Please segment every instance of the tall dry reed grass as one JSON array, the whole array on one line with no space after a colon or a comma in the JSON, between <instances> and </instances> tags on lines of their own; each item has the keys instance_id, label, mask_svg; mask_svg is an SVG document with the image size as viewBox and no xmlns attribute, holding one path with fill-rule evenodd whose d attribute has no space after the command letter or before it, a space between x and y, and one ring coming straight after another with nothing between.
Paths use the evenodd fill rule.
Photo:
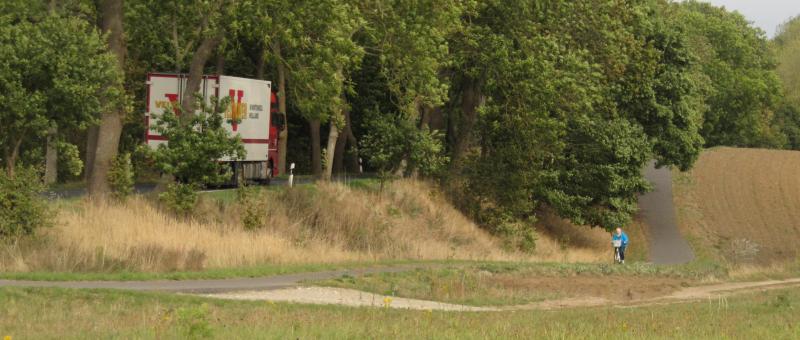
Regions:
<instances>
[{"instance_id":1,"label":"tall dry reed grass","mask_svg":"<svg viewBox=\"0 0 800 340\"><path fill-rule=\"evenodd\" d=\"M432 186L408 180L394 182L381 193L334 184L326 184L290 190L262 191L249 201L224 204L208 199L201 202L196 215L190 219L175 218L140 196L123 205L82 203L78 209L61 209L56 227L46 231L37 240L27 240L6 248L0 255L0 271L117 271L167 271L250 266L259 264L328 263L393 259L427 259L509 260L598 261L603 253L591 247L565 247L564 243L545 236L541 237L534 255L507 252L502 249L499 241L477 227L449 204ZM247 206L254 207L260 212L258 226L253 230L245 230L241 222Z\"/></svg>"}]
</instances>

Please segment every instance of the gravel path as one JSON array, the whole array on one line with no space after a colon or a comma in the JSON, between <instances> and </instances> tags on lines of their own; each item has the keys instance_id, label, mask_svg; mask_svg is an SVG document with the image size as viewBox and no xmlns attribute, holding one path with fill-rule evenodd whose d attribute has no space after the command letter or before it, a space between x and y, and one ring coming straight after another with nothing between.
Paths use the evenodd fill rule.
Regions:
<instances>
[{"instance_id":1,"label":"gravel path","mask_svg":"<svg viewBox=\"0 0 800 340\"><path fill-rule=\"evenodd\" d=\"M672 176L670 168L655 169L654 163L650 163L644 170L645 178L654 184L654 190L641 196L639 200L640 215L649 229L650 241L650 257L652 262L656 264L681 264L689 262L694 259L694 254L688 243L680 233L678 229L673 201L672 184Z\"/></svg>"},{"instance_id":2,"label":"gravel path","mask_svg":"<svg viewBox=\"0 0 800 340\"><path fill-rule=\"evenodd\" d=\"M517 311L530 310L551 310L569 308L610 307L634 307L691 302L748 292L778 289L800 285L800 278L796 279L725 283L685 288L666 296L622 301L614 301L603 298L594 297L569 298L554 300L549 300L526 305L495 307L478 307L388 296L348 289L325 287L300 287L263 291L232 292L217 294L203 294L204 297L235 300L285 302L307 304L338 305L360 307L375 307L400 309L475 312Z\"/></svg>"},{"instance_id":3,"label":"gravel path","mask_svg":"<svg viewBox=\"0 0 800 340\"><path fill-rule=\"evenodd\" d=\"M266 291L256 291L214 294L206 294L201 296L225 299L240 300L261 300L279 302L287 302L309 304L338 305L361 307L379 307L418 310L465 311L494 311L499 309L495 308L474 307L431 301L386 296L350 289L323 287L297 287Z\"/></svg>"}]
</instances>

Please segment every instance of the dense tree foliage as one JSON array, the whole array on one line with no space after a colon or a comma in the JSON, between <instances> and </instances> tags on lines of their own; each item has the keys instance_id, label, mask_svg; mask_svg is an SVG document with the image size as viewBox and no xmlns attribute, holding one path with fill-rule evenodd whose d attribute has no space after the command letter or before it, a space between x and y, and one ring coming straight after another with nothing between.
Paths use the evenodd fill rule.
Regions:
<instances>
[{"instance_id":1,"label":"dense tree foliage","mask_svg":"<svg viewBox=\"0 0 800 340\"><path fill-rule=\"evenodd\" d=\"M61 17L53 15L32 22L27 19L4 21L0 28L0 141L8 175L13 177L22 142L43 137L50 127L81 130L94 123L106 104L114 103L122 95L111 84L119 83L120 75L113 66L115 61L108 53L99 33L83 20Z\"/></svg>"},{"instance_id":2,"label":"dense tree foliage","mask_svg":"<svg viewBox=\"0 0 800 340\"><path fill-rule=\"evenodd\" d=\"M781 147L785 145L785 138L777 127L773 118L781 97L781 85L775 71L775 60L763 31L753 27L740 13L732 12L704 3L690 1L682 4L681 12L675 19L684 23L688 33L690 46L698 61L703 74L709 79L710 90L706 100L708 109L705 114L702 132L709 146L719 145Z\"/></svg>"},{"instance_id":3,"label":"dense tree foliage","mask_svg":"<svg viewBox=\"0 0 800 340\"><path fill-rule=\"evenodd\" d=\"M690 61L680 30L657 17L659 8L604 1L565 2L561 1L543 1L532 4L486 1L465 19L471 25L456 42L464 56L456 76L462 83L461 119L468 120L475 107L485 100L479 120L476 145L480 151L466 165L470 197L475 197L471 210L480 213L481 208L508 210L520 218L533 216L542 203L578 223L610 227L627 223L636 209L636 195L649 188L639 171L653 157L661 164L688 168L698 156L703 141L699 134L700 114L692 103L693 86L688 76ZM475 100L476 92L485 99Z\"/></svg>"},{"instance_id":4,"label":"dense tree foliage","mask_svg":"<svg viewBox=\"0 0 800 340\"><path fill-rule=\"evenodd\" d=\"M776 113L776 123L786 136L789 148L800 151L800 57L800 15L788 21L781 26L777 35L771 44L775 50L778 64L777 71L778 75L782 81L784 93L784 100Z\"/></svg>"},{"instance_id":5,"label":"dense tree foliage","mask_svg":"<svg viewBox=\"0 0 800 340\"><path fill-rule=\"evenodd\" d=\"M373 0L227 0L223 1L85 0L35 1L7 0L0 7L0 127L3 158L9 165L22 154L35 163L46 159L44 141L55 135L83 147L82 157L95 166L95 153L107 159L118 143L123 152L132 152L142 140L146 72L182 72L190 75L182 111L193 113L192 93L201 74L217 73L271 80L278 91L279 109L289 120L279 135L279 168L283 174L287 162L298 162L298 170L329 178L334 171L358 170L361 157L367 170L400 175L438 177L452 191L454 201L484 225L498 232L521 235L520 246L533 239L522 231L546 208L578 223L609 228L629 223L636 210L636 196L650 188L640 171L648 162L689 170L704 146L800 147L800 96L796 57L800 49L800 19L787 23L772 44L739 14L696 1L638 0L631 1ZM238 154L236 143L218 127L213 109L210 114L167 116L161 132L170 136L170 145L159 152L158 170L197 183L219 183L222 170L213 159ZM172 198L191 197L191 188L175 188ZM104 128L109 117L125 123L124 128ZM109 161L86 170L108 172ZM104 123L87 133L82 130L99 121ZM133 109L127 108L124 96L132 97Z\"/></svg>"}]
</instances>

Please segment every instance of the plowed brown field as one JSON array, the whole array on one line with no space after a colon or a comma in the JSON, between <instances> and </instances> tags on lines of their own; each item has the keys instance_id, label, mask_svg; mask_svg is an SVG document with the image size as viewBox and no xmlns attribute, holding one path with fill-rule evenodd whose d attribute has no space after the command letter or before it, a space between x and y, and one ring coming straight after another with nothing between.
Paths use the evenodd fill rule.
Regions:
<instances>
[{"instance_id":1,"label":"plowed brown field","mask_svg":"<svg viewBox=\"0 0 800 340\"><path fill-rule=\"evenodd\" d=\"M764 264L791 261L797 259L797 249L800 244L800 152L756 149L714 148L703 153L693 169L687 173L675 174L673 186L675 193L674 197L679 224L684 235L688 237L696 253L701 257L721 259L736 263L753 262Z\"/></svg>"}]
</instances>

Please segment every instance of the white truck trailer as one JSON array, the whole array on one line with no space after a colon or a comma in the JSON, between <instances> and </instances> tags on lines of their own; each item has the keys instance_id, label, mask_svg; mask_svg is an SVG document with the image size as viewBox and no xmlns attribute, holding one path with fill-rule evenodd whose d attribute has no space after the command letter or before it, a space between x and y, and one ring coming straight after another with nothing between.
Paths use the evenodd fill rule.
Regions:
<instances>
[{"instance_id":1,"label":"white truck trailer","mask_svg":"<svg viewBox=\"0 0 800 340\"><path fill-rule=\"evenodd\" d=\"M217 75L203 76L199 92L208 104L213 96L219 98L230 97L230 104L225 113L225 128L233 135L240 135L244 144L246 155L244 159L234 161L226 159L217 160L230 164L233 175L230 183L235 185L242 181L267 181L277 174L277 163L278 159L277 140L279 128L270 122L276 112L276 98L269 81ZM146 132L145 139L148 146L155 148L164 143L168 143L167 138L158 134L154 127L160 116L169 107L179 106L184 93L188 75L183 74L149 73L147 79L147 99L145 119Z\"/></svg>"}]
</instances>

